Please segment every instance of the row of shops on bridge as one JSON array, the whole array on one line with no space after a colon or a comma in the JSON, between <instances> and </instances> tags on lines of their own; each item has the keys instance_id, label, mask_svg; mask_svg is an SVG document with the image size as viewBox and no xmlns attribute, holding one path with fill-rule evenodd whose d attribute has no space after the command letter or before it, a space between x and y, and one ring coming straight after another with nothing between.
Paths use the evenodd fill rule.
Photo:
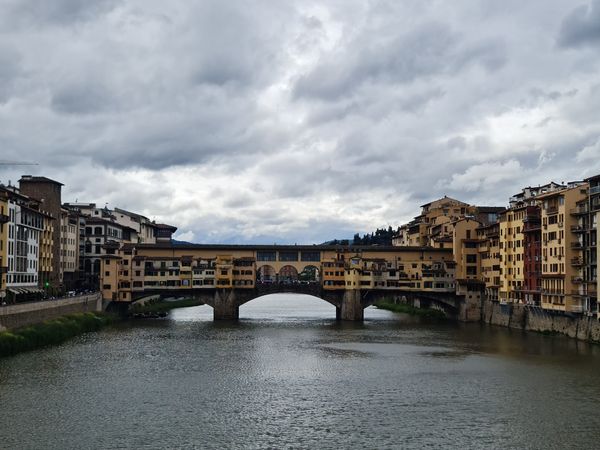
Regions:
<instances>
[{"instance_id":1,"label":"row of shops on bridge","mask_svg":"<svg viewBox=\"0 0 600 450\"><path fill-rule=\"evenodd\" d=\"M393 248L345 249L309 246L305 251L294 246L284 246L277 250L264 250L243 246L231 246L227 247L195 245L186 247L172 246L127 246L110 248L102 259L102 271L101 288L105 299L109 300L129 302L149 291L173 291L222 288L253 289L259 283L276 283L293 284L320 283L325 290L356 289L370 289L411 290L441 292L455 292L455 266L451 251L439 249L403 249Z\"/></svg>"}]
</instances>

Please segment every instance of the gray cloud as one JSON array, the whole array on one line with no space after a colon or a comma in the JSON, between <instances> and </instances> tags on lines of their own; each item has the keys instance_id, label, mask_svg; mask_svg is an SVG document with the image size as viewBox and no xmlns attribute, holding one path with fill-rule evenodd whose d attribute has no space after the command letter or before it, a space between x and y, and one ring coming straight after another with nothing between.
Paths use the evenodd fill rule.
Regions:
<instances>
[{"instance_id":1,"label":"gray cloud","mask_svg":"<svg viewBox=\"0 0 600 450\"><path fill-rule=\"evenodd\" d=\"M600 172L600 161L594 157L600 129L597 112L600 107L599 59L590 57L589 47L596 42L598 1L577 9L563 0L448 3L346 0L236 3L143 0L43 2L0 0L0 159L29 159L41 165L25 169L65 182L64 200L94 201L138 211L158 220L173 222L185 235L204 242L319 242L406 221L418 212L417 206L445 193L472 203L502 204L523 185L574 179ZM21 167L0 167L0 181L19 179Z\"/></svg>"},{"instance_id":2,"label":"gray cloud","mask_svg":"<svg viewBox=\"0 0 600 450\"><path fill-rule=\"evenodd\" d=\"M575 47L587 45L600 45L600 0L593 0L587 5L581 5L576 8L566 17L562 23L558 40L559 45L566 47Z\"/></svg>"}]
</instances>

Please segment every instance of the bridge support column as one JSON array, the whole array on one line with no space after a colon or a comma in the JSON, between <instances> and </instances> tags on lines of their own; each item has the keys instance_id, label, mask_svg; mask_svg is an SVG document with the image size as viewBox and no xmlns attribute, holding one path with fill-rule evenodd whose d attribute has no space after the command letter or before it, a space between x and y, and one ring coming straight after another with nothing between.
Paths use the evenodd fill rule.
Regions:
<instances>
[{"instance_id":1,"label":"bridge support column","mask_svg":"<svg viewBox=\"0 0 600 450\"><path fill-rule=\"evenodd\" d=\"M336 309L336 317L338 320L355 321L362 321L364 318L364 309L361 300L361 293L360 289L353 289L351 290L345 290L340 308Z\"/></svg>"},{"instance_id":2,"label":"bridge support column","mask_svg":"<svg viewBox=\"0 0 600 450\"><path fill-rule=\"evenodd\" d=\"M217 289L215 293L213 311L213 316L214 320L235 320L239 319L239 306L236 298L235 289Z\"/></svg>"}]
</instances>

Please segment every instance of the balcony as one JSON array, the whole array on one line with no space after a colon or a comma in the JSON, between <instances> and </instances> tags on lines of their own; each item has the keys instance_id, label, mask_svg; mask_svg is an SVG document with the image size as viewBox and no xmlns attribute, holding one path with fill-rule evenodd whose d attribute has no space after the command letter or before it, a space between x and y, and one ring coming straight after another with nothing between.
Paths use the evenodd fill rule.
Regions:
<instances>
[{"instance_id":1,"label":"balcony","mask_svg":"<svg viewBox=\"0 0 600 450\"><path fill-rule=\"evenodd\" d=\"M9 216L4 214L0 214L0 222L1 224L9 222L10 218Z\"/></svg>"},{"instance_id":2,"label":"balcony","mask_svg":"<svg viewBox=\"0 0 600 450\"><path fill-rule=\"evenodd\" d=\"M567 311L576 313L580 313L584 311L584 309L583 305L579 304L572 304L567 306Z\"/></svg>"},{"instance_id":3,"label":"balcony","mask_svg":"<svg viewBox=\"0 0 600 450\"><path fill-rule=\"evenodd\" d=\"M570 209L570 214L573 215L584 215L588 213L588 209L587 205L583 205L578 207Z\"/></svg>"},{"instance_id":4,"label":"balcony","mask_svg":"<svg viewBox=\"0 0 600 450\"><path fill-rule=\"evenodd\" d=\"M575 267L578 267L583 265L583 258L581 257L575 257L571 259L571 265Z\"/></svg>"},{"instance_id":5,"label":"balcony","mask_svg":"<svg viewBox=\"0 0 600 450\"><path fill-rule=\"evenodd\" d=\"M547 215L551 215L558 214L558 207L556 206L548 206L545 211Z\"/></svg>"},{"instance_id":6,"label":"balcony","mask_svg":"<svg viewBox=\"0 0 600 450\"><path fill-rule=\"evenodd\" d=\"M582 249L583 247L582 243L578 241L576 241L571 243L571 248L574 249Z\"/></svg>"},{"instance_id":7,"label":"balcony","mask_svg":"<svg viewBox=\"0 0 600 450\"><path fill-rule=\"evenodd\" d=\"M571 279L572 283L577 284L579 284L583 283L583 278L580 276L572 276Z\"/></svg>"},{"instance_id":8,"label":"balcony","mask_svg":"<svg viewBox=\"0 0 600 450\"><path fill-rule=\"evenodd\" d=\"M571 232L576 233L581 233L585 231L584 227L580 225L572 225L571 228Z\"/></svg>"}]
</instances>

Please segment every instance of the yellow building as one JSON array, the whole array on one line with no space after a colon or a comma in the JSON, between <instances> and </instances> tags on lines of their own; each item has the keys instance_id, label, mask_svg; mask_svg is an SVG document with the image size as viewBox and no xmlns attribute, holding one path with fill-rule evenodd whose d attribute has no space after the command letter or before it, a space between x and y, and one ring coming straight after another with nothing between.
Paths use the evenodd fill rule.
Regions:
<instances>
[{"instance_id":1,"label":"yellow building","mask_svg":"<svg viewBox=\"0 0 600 450\"><path fill-rule=\"evenodd\" d=\"M43 229L41 233L39 243L38 274L39 285L43 288L54 284L51 279L53 272L53 260L54 242L53 238L54 234L54 226L55 219L48 214L43 213Z\"/></svg>"},{"instance_id":2,"label":"yellow building","mask_svg":"<svg viewBox=\"0 0 600 450\"><path fill-rule=\"evenodd\" d=\"M479 280L480 267L478 253L479 242L477 234L477 230L481 225L481 223L472 218L466 218L455 221L452 226L453 232L453 246L452 250L456 267L455 275L457 280Z\"/></svg>"},{"instance_id":3,"label":"yellow building","mask_svg":"<svg viewBox=\"0 0 600 450\"><path fill-rule=\"evenodd\" d=\"M494 223L477 229L477 236L479 241L478 248L481 272L480 278L485 284L486 298L497 302L500 285L500 223Z\"/></svg>"},{"instance_id":4,"label":"yellow building","mask_svg":"<svg viewBox=\"0 0 600 450\"><path fill-rule=\"evenodd\" d=\"M581 290L584 286L582 272L583 258L582 254L583 246L580 235L577 231L579 213L587 214L587 209L577 205L585 205L588 193L588 183L581 183L565 189L548 193L537 197L541 207L542 231L542 285L541 302L542 308L567 312L584 312L584 306Z\"/></svg>"},{"instance_id":5,"label":"yellow building","mask_svg":"<svg viewBox=\"0 0 600 450\"><path fill-rule=\"evenodd\" d=\"M500 286L498 295L500 301L507 302L517 302L521 301L521 295L525 281L524 248L524 220L526 216L526 205L522 204L508 209L500 214L499 223L500 240L499 244L500 256Z\"/></svg>"},{"instance_id":6,"label":"yellow building","mask_svg":"<svg viewBox=\"0 0 600 450\"><path fill-rule=\"evenodd\" d=\"M415 217L413 221L400 227L398 234L394 237L392 242L394 246L407 246L411 247L420 246L431 246L437 248L451 248L452 229L449 225L458 220L467 216L472 216L476 214L478 208L455 199L446 196L439 199L421 206L422 210L420 215Z\"/></svg>"}]
</instances>

